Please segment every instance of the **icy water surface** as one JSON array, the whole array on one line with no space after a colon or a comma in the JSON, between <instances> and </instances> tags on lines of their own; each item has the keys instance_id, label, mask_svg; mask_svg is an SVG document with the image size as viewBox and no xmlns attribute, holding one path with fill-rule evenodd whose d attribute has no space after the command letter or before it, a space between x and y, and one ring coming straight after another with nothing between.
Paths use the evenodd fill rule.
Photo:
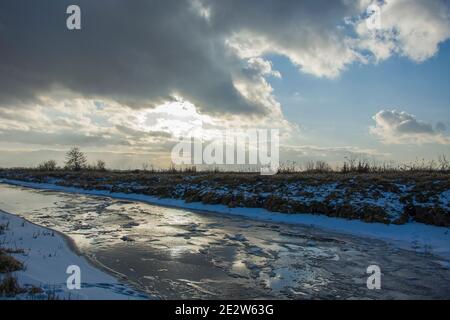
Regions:
<instances>
[{"instance_id":1,"label":"icy water surface","mask_svg":"<svg viewBox=\"0 0 450 320\"><path fill-rule=\"evenodd\" d=\"M450 298L450 270L437 263L435 257L397 249L381 241L328 232L308 227L269 223L209 213L201 213L109 198L28 189L0 184L0 209L22 216L35 223L60 231L73 239L81 252L109 269L121 274L140 289L164 299L188 299L201 298L224 299L359 299ZM366 285L368 265L378 264L382 271L382 290L368 290Z\"/></svg>"}]
</instances>

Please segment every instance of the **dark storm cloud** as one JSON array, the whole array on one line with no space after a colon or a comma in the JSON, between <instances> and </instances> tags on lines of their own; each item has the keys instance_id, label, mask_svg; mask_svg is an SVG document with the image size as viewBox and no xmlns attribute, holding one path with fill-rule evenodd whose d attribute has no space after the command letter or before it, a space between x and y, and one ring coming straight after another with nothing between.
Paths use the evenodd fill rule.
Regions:
<instances>
[{"instance_id":1,"label":"dark storm cloud","mask_svg":"<svg viewBox=\"0 0 450 320\"><path fill-rule=\"evenodd\" d=\"M294 0L279 1L275 0L250 1L230 0L231 1L198 0L210 9L210 21L215 28L232 34L239 30L248 32L247 39L239 39L250 48L261 50L261 54L279 54L287 56L300 70L322 77L335 77L350 64L360 58L346 42L346 28L344 18L360 14L361 8L358 0L354 1ZM262 40L262 44L257 42Z\"/></svg>"},{"instance_id":2,"label":"dark storm cloud","mask_svg":"<svg viewBox=\"0 0 450 320\"><path fill-rule=\"evenodd\" d=\"M356 13L357 1L302 0L249 0L245 1L239 0L199 0L204 6L210 10L210 20L217 30L226 30L231 31L242 28L278 38L278 40L288 42L290 38L298 40L300 36L307 36L309 32L321 29L326 34L336 27L343 18L349 15Z\"/></svg>"},{"instance_id":3,"label":"dark storm cloud","mask_svg":"<svg viewBox=\"0 0 450 320\"><path fill-rule=\"evenodd\" d=\"M233 76L245 77L245 63L225 45L226 37L236 31L244 30L257 31L278 43L302 45L305 41L315 43L321 39L312 32L329 29L348 12L349 8L340 2L318 1L277 1L273 0L253 1L225 1L137 0L129 1L117 0L103 1L81 0L74 1L58 0L27 1L23 0L4 0L0 4L0 105L19 106L54 88L62 88L89 97L106 97L134 107L154 105L177 93L207 112L264 113L265 108L254 101L248 102L233 85ZM82 17L80 31L69 31L66 27L66 7L71 4L80 5ZM209 17L199 13L199 8L207 8ZM328 33L323 33L326 42Z\"/></svg>"},{"instance_id":4,"label":"dark storm cloud","mask_svg":"<svg viewBox=\"0 0 450 320\"><path fill-rule=\"evenodd\" d=\"M44 0L38 1L8 0L0 2L0 101L4 104L29 100L55 86L66 88L86 96L99 96L108 97L133 106L140 106L157 102L177 93L202 107L207 106L212 111L254 111L257 107L247 103L233 85L229 71L240 67L238 61L224 50L220 35L212 34L205 20L196 13L188 1L173 0L169 1L103 1L81 0L74 2L82 8L82 31L69 31L66 27L66 7L75 1L56 1Z\"/></svg>"},{"instance_id":5,"label":"dark storm cloud","mask_svg":"<svg viewBox=\"0 0 450 320\"><path fill-rule=\"evenodd\" d=\"M38 131L26 130L9 130L4 132L0 131L0 141L13 141L18 143L38 145L70 146L76 145L79 146L87 146L102 147L115 145L118 146L131 146L130 142L120 137L112 137L101 135L90 135L67 130L65 131L60 131L56 133L50 133Z\"/></svg>"}]
</instances>

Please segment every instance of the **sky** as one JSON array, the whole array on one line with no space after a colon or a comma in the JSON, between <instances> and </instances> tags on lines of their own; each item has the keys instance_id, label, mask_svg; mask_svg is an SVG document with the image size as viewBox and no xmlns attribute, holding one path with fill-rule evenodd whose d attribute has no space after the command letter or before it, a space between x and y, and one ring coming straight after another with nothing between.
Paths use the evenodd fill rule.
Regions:
<instances>
[{"instance_id":1,"label":"sky","mask_svg":"<svg viewBox=\"0 0 450 320\"><path fill-rule=\"evenodd\" d=\"M44 160L55 159L62 165L65 152L74 145L87 152L90 161L104 159L109 167L122 169L139 168L144 163L158 167L170 166L170 151L180 138L200 127L210 134L216 130L236 130L248 128L280 129L280 161L324 160L333 163L341 162L347 157L361 157L378 161L408 162L423 158L434 159L443 154L450 157L450 2L446 0L322 0L245 0L175 0L97 1L5 0L0 3L0 167L33 166ZM66 8L72 4L78 5L81 11L81 30L68 30ZM379 10L379 16L373 13L374 4Z\"/></svg>"}]
</instances>

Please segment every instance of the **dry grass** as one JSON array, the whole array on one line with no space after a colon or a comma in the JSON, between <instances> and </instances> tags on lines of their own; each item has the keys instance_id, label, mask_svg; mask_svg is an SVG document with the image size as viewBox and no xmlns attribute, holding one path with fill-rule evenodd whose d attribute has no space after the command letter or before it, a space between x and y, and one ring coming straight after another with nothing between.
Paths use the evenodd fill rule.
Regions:
<instances>
[{"instance_id":1,"label":"dry grass","mask_svg":"<svg viewBox=\"0 0 450 320\"><path fill-rule=\"evenodd\" d=\"M32 286L32 287L28 289L28 293L32 295L41 294L45 291L42 288L34 286Z\"/></svg>"},{"instance_id":2,"label":"dry grass","mask_svg":"<svg viewBox=\"0 0 450 320\"><path fill-rule=\"evenodd\" d=\"M285 161L280 163L278 174L304 174L337 173L386 174L420 172L434 173L438 172L445 173L450 173L450 161L448 155L443 154L438 156L436 160L417 159L408 163L404 163L389 161L378 161L374 159L371 160L364 157L345 157L341 164L331 165L325 161L321 160L298 163L294 161ZM168 168L156 168L150 165L144 163L141 170L138 169L121 171L107 170L105 161L99 160L96 165L85 166L78 170L72 171L57 166L56 161L50 160L41 164L34 168L20 168L4 169L0 168L0 174L4 171L26 171L41 172L46 175L53 174L64 173L62 174L89 172L90 174L101 173L117 173L122 172L126 174L166 174L170 175L183 174L188 174L192 175L199 174L218 174L222 173L229 174L236 173L241 175L246 174L251 174L260 171L258 165L241 165L227 166L223 165L215 166L198 166L192 165L174 166L172 165Z\"/></svg>"},{"instance_id":3,"label":"dry grass","mask_svg":"<svg viewBox=\"0 0 450 320\"><path fill-rule=\"evenodd\" d=\"M16 277L15 277L10 274L6 274L0 282L0 295L7 296L15 296L22 293L26 292L26 290L21 287L20 286L18 282Z\"/></svg>"},{"instance_id":4,"label":"dry grass","mask_svg":"<svg viewBox=\"0 0 450 320\"><path fill-rule=\"evenodd\" d=\"M21 270L24 268L23 263L17 260L13 257L7 254L6 253L3 249L0 249L0 273L7 273L16 271Z\"/></svg>"},{"instance_id":5,"label":"dry grass","mask_svg":"<svg viewBox=\"0 0 450 320\"><path fill-rule=\"evenodd\" d=\"M9 229L9 223L5 223L7 224L0 224L0 236L2 233L3 235L5 231Z\"/></svg>"},{"instance_id":6,"label":"dry grass","mask_svg":"<svg viewBox=\"0 0 450 320\"><path fill-rule=\"evenodd\" d=\"M2 252L8 254L24 254L26 250L18 248L14 249L10 248L0 248L0 252Z\"/></svg>"}]
</instances>

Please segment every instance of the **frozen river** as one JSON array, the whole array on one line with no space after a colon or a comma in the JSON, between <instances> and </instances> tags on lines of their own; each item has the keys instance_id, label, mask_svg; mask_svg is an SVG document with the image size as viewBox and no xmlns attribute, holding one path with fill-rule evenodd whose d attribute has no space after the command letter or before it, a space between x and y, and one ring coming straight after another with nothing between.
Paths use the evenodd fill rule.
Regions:
<instances>
[{"instance_id":1,"label":"frozen river","mask_svg":"<svg viewBox=\"0 0 450 320\"><path fill-rule=\"evenodd\" d=\"M450 270L439 264L433 256L397 249L382 241L329 232L305 226L269 223L241 218L158 206L137 202L67 193L29 189L0 184L0 209L19 215L37 224L62 232L73 240L81 253L111 270L122 275L139 289L164 299L312 299L359 299L450 298ZM366 270L369 265L378 265L382 270L381 290L369 290L366 285L367 275Z\"/></svg>"}]
</instances>

